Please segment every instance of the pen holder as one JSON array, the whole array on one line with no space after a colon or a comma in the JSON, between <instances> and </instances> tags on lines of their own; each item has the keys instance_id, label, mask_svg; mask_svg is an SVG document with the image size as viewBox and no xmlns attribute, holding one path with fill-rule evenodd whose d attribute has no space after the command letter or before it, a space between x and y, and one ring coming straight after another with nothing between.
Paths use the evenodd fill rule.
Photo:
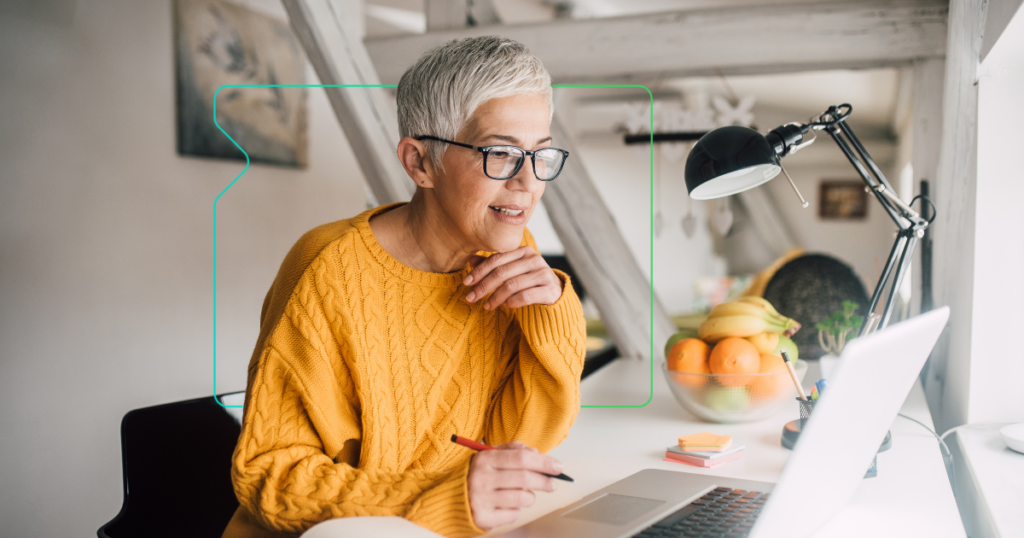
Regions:
<instances>
[{"instance_id":1,"label":"pen holder","mask_svg":"<svg viewBox=\"0 0 1024 538\"><path fill-rule=\"evenodd\" d=\"M798 397L797 400L799 407L800 416L799 420L795 420L788 423L783 427L782 444L785 448L792 449L810 417L816 404L820 400L805 400ZM868 478L877 476L877 452L869 467L864 478ZM887 432L886 436L882 444L879 448L878 452L882 452L891 448L891 433Z\"/></svg>"},{"instance_id":2,"label":"pen holder","mask_svg":"<svg viewBox=\"0 0 1024 538\"><path fill-rule=\"evenodd\" d=\"M813 411L816 400L805 400L798 397L796 399L799 405L799 410L800 414L799 425L800 431L804 428L808 419Z\"/></svg>"}]
</instances>

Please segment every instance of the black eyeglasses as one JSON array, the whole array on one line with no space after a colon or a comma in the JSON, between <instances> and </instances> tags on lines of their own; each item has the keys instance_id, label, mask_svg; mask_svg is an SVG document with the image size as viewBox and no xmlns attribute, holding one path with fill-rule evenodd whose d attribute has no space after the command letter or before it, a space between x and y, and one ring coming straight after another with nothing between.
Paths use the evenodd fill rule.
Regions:
<instances>
[{"instance_id":1,"label":"black eyeglasses","mask_svg":"<svg viewBox=\"0 0 1024 538\"><path fill-rule=\"evenodd\" d=\"M511 145L475 146L456 142L428 135L413 136L417 140L429 139L476 150L483 154L483 166L485 174L491 179L500 180L506 180L515 176L521 168L526 156L530 156L532 161L534 174L540 181L552 181L559 175L568 156L568 151L556 148L546 148L530 151Z\"/></svg>"}]
</instances>

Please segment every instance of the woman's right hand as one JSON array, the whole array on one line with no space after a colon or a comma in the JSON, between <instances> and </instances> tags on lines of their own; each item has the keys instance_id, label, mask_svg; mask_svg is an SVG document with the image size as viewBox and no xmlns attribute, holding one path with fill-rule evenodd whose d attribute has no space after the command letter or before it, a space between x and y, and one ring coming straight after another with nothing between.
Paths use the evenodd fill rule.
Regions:
<instances>
[{"instance_id":1,"label":"woman's right hand","mask_svg":"<svg viewBox=\"0 0 1024 538\"><path fill-rule=\"evenodd\" d=\"M468 477L469 500L474 522L479 528L486 530L513 523L518 519L521 509L531 506L535 500L534 490L553 492L557 489L556 481L546 474L556 475L562 472L562 465L555 459L539 453L536 449L518 441L513 441L479 453L472 457Z\"/></svg>"}]
</instances>

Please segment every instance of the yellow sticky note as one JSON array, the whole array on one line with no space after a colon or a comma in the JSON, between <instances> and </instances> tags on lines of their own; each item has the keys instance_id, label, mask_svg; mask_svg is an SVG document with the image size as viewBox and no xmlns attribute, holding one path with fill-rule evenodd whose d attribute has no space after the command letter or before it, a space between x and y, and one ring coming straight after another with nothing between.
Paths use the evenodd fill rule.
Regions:
<instances>
[{"instance_id":1,"label":"yellow sticky note","mask_svg":"<svg viewBox=\"0 0 1024 538\"><path fill-rule=\"evenodd\" d=\"M708 432L704 432L685 436L678 437L678 445L683 449L712 451L725 449L730 445L732 440L731 436L721 436Z\"/></svg>"}]
</instances>

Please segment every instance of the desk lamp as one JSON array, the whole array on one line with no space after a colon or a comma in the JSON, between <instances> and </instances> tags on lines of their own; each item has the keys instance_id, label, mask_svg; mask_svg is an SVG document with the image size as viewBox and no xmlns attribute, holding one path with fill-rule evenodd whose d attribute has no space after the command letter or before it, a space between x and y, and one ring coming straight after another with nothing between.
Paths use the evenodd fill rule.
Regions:
<instances>
[{"instance_id":1,"label":"desk lamp","mask_svg":"<svg viewBox=\"0 0 1024 538\"><path fill-rule=\"evenodd\" d=\"M918 195L908 205L900 199L846 122L852 111L852 105L844 104L832 107L807 123L789 123L776 128L765 136L747 127L727 126L712 130L698 140L690 152L685 165L685 180L690 197L697 200L706 200L733 195L758 186L772 179L781 172L786 176L805 209L808 205L782 165L781 159L814 142L816 136L805 141L805 136L811 131L825 131L830 135L865 182L866 189L873 193L898 228L897 237L873 294L860 332L861 336L887 326L898 289L909 266L915 246L935 217L935 206L927 196ZM919 197L933 208L931 219L927 220L910 207ZM874 314L890 276L892 284L881 315Z\"/></svg>"}]
</instances>

